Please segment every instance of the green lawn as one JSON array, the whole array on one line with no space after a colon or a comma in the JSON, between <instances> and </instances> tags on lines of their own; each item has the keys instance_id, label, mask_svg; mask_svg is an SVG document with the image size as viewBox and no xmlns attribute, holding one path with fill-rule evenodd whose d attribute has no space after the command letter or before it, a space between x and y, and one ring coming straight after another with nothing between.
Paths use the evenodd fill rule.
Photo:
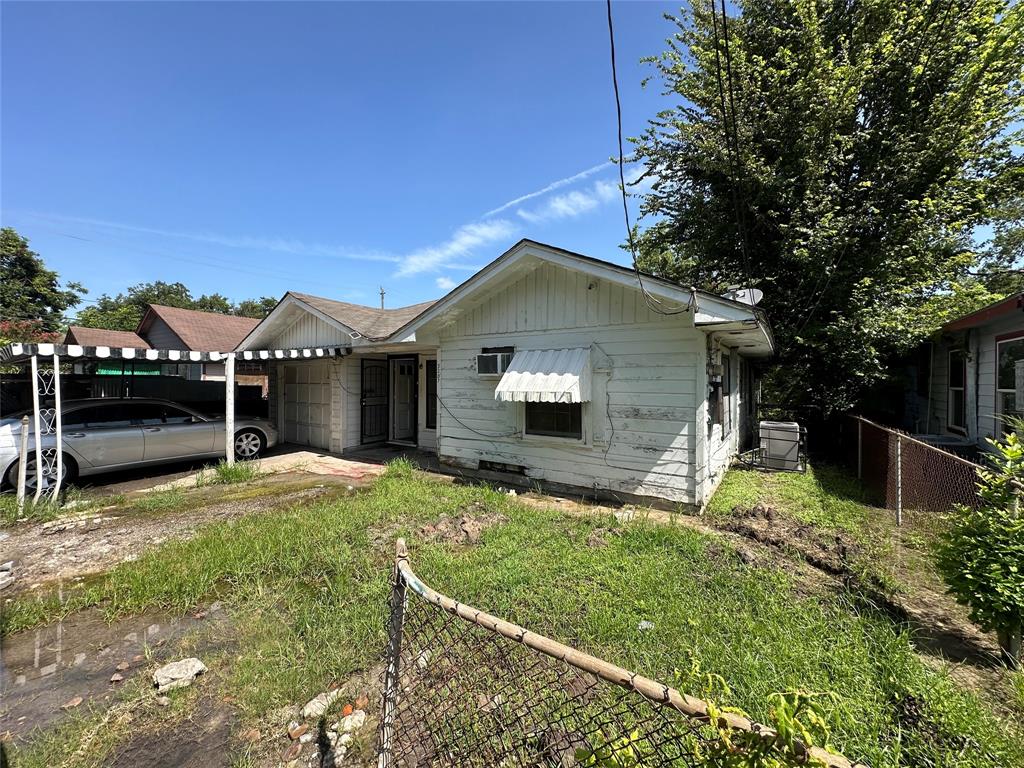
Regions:
<instances>
[{"instance_id":1,"label":"green lawn","mask_svg":"<svg viewBox=\"0 0 1024 768\"><path fill-rule=\"evenodd\" d=\"M730 702L763 720L772 692L799 689L824 693L836 750L874 766L1024 766L1024 737L1018 724L994 714L982 701L918 659L909 638L888 619L839 592L797 590L787 573L768 567L746 567L723 540L681 525L661 526L641 521L620 525L611 517L584 518L526 506L495 491L430 479L396 463L371 489L357 495L209 525L191 540L167 543L83 589L71 598L71 607L99 604L113 617L154 607L183 612L216 594L234 615L239 651L220 673L234 693L245 724L255 724L281 705L303 701L326 686L378 661L384 645L383 626L394 542L399 535L408 538L414 569L428 584L461 600L652 677L669 680L695 656L705 671L722 675L733 691ZM812 475L766 475L730 472L712 506L712 514L724 514L736 504L752 504L771 489L775 503L818 525L861 530L872 512ZM418 530L443 514L500 515L505 521L487 528L476 546L425 541ZM46 601L8 605L5 630L10 632L69 610ZM76 748L73 737L41 744L32 756L56 763ZM598 527L619 529L600 546L587 546L591 534ZM638 631L641 620L654 622L651 631Z\"/></svg>"}]
</instances>

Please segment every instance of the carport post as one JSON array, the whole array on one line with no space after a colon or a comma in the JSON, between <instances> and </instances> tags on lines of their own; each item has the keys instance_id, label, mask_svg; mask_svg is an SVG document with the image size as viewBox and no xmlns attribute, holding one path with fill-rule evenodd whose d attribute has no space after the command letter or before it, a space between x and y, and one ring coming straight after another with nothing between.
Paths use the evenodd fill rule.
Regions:
<instances>
[{"instance_id":1,"label":"carport post","mask_svg":"<svg viewBox=\"0 0 1024 768\"><path fill-rule=\"evenodd\" d=\"M233 465L235 460L234 442L235 406L235 354L231 352L226 354L225 365L225 441L226 461L227 465Z\"/></svg>"},{"instance_id":2,"label":"carport post","mask_svg":"<svg viewBox=\"0 0 1024 768\"><path fill-rule=\"evenodd\" d=\"M28 451L29 418L26 414L21 420L20 447L17 480L17 503L18 517L22 516L25 504Z\"/></svg>"},{"instance_id":3,"label":"carport post","mask_svg":"<svg viewBox=\"0 0 1024 768\"><path fill-rule=\"evenodd\" d=\"M63 472L62 441L61 389L60 384L60 366L58 354L54 353L53 360L54 404L55 408L53 426L55 431L56 461L56 476L52 496L54 500L59 499Z\"/></svg>"},{"instance_id":4,"label":"carport post","mask_svg":"<svg viewBox=\"0 0 1024 768\"><path fill-rule=\"evenodd\" d=\"M35 471L36 485L33 499L34 503L38 502L42 492L42 448L41 444L38 363L38 356L33 354L31 358L32 390L33 394L33 414L34 448L36 463Z\"/></svg>"}]
</instances>

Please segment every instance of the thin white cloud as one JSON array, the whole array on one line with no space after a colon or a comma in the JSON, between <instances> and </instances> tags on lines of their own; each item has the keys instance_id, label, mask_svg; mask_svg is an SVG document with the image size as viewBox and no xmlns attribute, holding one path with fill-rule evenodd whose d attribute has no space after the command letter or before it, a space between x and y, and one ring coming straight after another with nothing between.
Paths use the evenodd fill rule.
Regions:
<instances>
[{"instance_id":1,"label":"thin white cloud","mask_svg":"<svg viewBox=\"0 0 1024 768\"><path fill-rule=\"evenodd\" d=\"M540 206L533 209L517 209L517 215L533 224L550 221L576 217L593 210L619 196L618 185L608 181L600 180L585 190L576 190L549 198Z\"/></svg>"},{"instance_id":2,"label":"thin white cloud","mask_svg":"<svg viewBox=\"0 0 1024 768\"><path fill-rule=\"evenodd\" d=\"M455 288L458 283L453 279L447 276L441 276L436 279L436 284L439 289L447 292Z\"/></svg>"},{"instance_id":3,"label":"thin white cloud","mask_svg":"<svg viewBox=\"0 0 1024 768\"><path fill-rule=\"evenodd\" d=\"M496 208L485 213L483 218L488 218L531 199L545 195L555 190L583 180L600 171L608 168L610 164L606 162L594 166L568 177L563 178L553 182L538 190L526 194L509 201Z\"/></svg>"},{"instance_id":4,"label":"thin white cloud","mask_svg":"<svg viewBox=\"0 0 1024 768\"><path fill-rule=\"evenodd\" d=\"M74 225L78 224L103 229L109 229L181 239L240 249L267 251L297 255L397 263L401 261L400 257L382 252L358 250L347 247L308 242L286 238L183 231L161 229L91 218L68 216L60 214L25 212L29 216L58 223Z\"/></svg>"},{"instance_id":5,"label":"thin white cloud","mask_svg":"<svg viewBox=\"0 0 1024 768\"><path fill-rule=\"evenodd\" d=\"M435 270L444 267L451 267L456 260L468 256L475 248L511 238L517 229L509 220L498 219L489 221L471 223L459 227L449 239L438 245L419 249L404 257L397 276L407 276Z\"/></svg>"}]
</instances>

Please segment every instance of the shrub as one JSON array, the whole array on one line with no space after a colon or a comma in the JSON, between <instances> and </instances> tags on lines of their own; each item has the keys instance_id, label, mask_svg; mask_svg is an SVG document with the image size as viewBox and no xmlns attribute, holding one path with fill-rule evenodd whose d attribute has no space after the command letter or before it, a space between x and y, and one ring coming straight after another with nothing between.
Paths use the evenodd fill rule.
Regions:
<instances>
[{"instance_id":1,"label":"shrub","mask_svg":"<svg viewBox=\"0 0 1024 768\"><path fill-rule=\"evenodd\" d=\"M1024 424L1018 421L1012 426L1016 429L1001 440L988 440L996 451L989 459L992 468L978 471L978 492L982 503L978 509L958 506L940 540L938 564L951 592L959 602L969 607L971 619L984 629L996 631L1006 660L1012 666L1021 665L1021 629L1024 624L1024 516L1020 508L1020 489L1024 488L1024 446L1017 432Z\"/></svg>"}]
</instances>

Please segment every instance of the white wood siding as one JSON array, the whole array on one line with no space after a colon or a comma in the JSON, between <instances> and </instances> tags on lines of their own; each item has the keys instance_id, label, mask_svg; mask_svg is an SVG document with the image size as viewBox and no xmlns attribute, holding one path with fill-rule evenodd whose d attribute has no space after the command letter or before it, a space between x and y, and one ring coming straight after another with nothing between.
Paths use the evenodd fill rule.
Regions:
<instances>
[{"instance_id":1,"label":"white wood siding","mask_svg":"<svg viewBox=\"0 0 1024 768\"><path fill-rule=\"evenodd\" d=\"M733 456L738 452L740 429L740 406L739 357L737 352L721 345L723 367L728 362L730 369L728 378L730 386L729 391L722 394L728 396L727 400L728 414L723 413L722 424L714 424L707 430L707 410L700 424L704 426L707 432L705 454L707 458L704 477L703 498L709 498L723 478ZM727 374L723 368L723 382ZM720 346L714 342L713 347Z\"/></svg>"},{"instance_id":2,"label":"white wood siding","mask_svg":"<svg viewBox=\"0 0 1024 768\"><path fill-rule=\"evenodd\" d=\"M351 339L347 333L308 313L304 313L274 340L273 348L280 349L297 349L321 346L345 346L351 344Z\"/></svg>"},{"instance_id":3,"label":"white wood siding","mask_svg":"<svg viewBox=\"0 0 1024 768\"><path fill-rule=\"evenodd\" d=\"M473 467L481 460L524 466L530 478L590 489L659 497L699 505L698 415L703 399L704 335L693 327L690 315L664 316L650 311L638 292L551 265L543 265L440 331L439 396L446 406L439 409L439 454L445 459ZM482 347L507 345L526 350L592 346L593 380L592 402L583 405L583 442L520 435L523 404L494 401L497 378L480 378L476 372L476 357Z\"/></svg>"},{"instance_id":4,"label":"white wood siding","mask_svg":"<svg viewBox=\"0 0 1024 768\"><path fill-rule=\"evenodd\" d=\"M612 326L663 321L667 317L650 309L639 291L617 284L605 282L583 273L544 263L505 290L497 291L487 300L463 314L449 330L450 335L457 336L509 333L523 331L581 328L604 325Z\"/></svg>"}]
</instances>

